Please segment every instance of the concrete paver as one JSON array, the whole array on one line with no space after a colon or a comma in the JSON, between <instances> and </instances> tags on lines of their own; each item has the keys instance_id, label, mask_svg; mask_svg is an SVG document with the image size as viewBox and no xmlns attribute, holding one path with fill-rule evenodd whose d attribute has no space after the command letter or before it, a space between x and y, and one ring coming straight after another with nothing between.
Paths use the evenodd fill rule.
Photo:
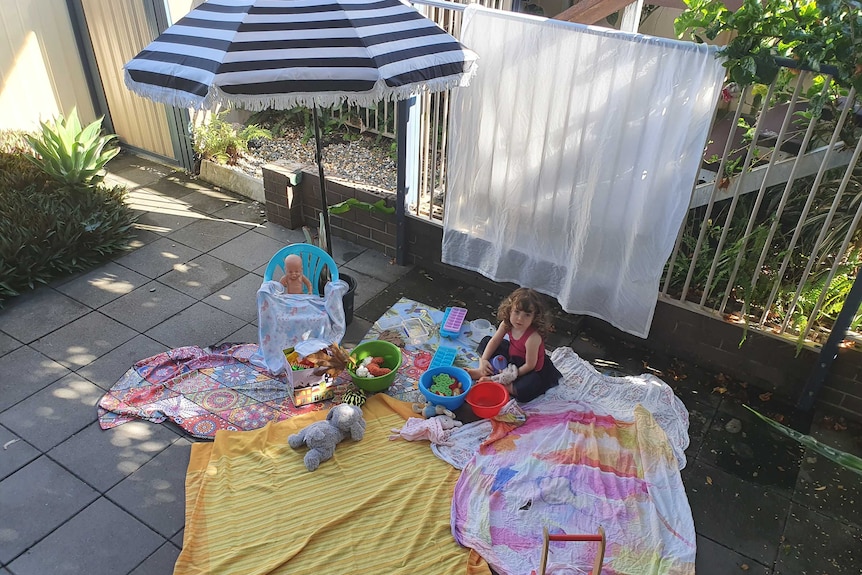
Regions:
<instances>
[{"instance_id":1,"label":"concrete paver","mask_svg":"<svg viewBox=\"0 0 862 575\"><path fill-rule=\"evenodd\" d=\"M30 396L0 414L0 423L29 443L44 452L49 450L84 428L92 421L94 411L104 393L102 389L74 373L71 373Z\"/></svg>"}]
</instances>

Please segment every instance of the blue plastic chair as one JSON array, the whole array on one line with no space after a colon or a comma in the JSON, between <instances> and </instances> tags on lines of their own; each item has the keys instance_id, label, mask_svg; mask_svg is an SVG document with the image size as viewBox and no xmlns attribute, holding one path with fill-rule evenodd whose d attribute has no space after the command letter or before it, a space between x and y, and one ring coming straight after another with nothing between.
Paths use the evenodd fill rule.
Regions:
<instances>
[{"instance_id":1,"label":"blue plastic chair","mask_svg":"<svg viewBox=\"0 0 862 575\"><path fill-rule=\"evenodd\" d=\"M297 254L302 258L304 275L308 278L312 285L315 295L321 295L322 286L320 280L323 270L328 268L331 281L337 281L339 277L336 263L326 251L314 245L303 243L295 243L282 248L272 256L264 272L264 281L278 280L285 274L284 261L288 255Z\"/></svg>"}]
</instances>

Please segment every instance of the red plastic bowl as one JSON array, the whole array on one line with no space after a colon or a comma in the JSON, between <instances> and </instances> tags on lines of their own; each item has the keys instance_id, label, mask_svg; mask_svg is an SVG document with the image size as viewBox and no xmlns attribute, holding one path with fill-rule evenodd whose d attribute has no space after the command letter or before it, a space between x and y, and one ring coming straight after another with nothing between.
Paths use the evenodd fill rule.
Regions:
<instances>
[{"instance_id":1,"label":"red plastic bowl","mask_svg":"<svg viewBox=\"0 0 862 575\"><path fill-rule=\"evenodd\" d=\"M474 385L468 392L466 401L470 406L476 416L484 418L491 418L496 416L509 400L508 392L502 385L496 382L482 382Z\"/></svg>"}]
</instances>

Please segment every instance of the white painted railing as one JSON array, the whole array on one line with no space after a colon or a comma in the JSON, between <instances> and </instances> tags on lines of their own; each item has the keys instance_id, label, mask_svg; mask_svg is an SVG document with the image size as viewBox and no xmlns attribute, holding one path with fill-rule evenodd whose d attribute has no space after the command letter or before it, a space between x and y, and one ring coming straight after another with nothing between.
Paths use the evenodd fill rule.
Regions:
<instances>
[{"instance_id":1,"label":"white painted railing","mask_svg":"<svg viewBox=\"0 0 862 575\"><path fill-rule=\"evenodd\" d=\"M856 274L855 261L860 258L859 220L862 216L862 168L858 164L862 143L850 138L852 123L858 120L854 92L845 97L831 133L822 133L828 122L812 118L807 120L797 113L808 106L803 94L811 87L814 74L801 71L789 88L780 89L777 81L753 98L754 90L747 88L735 98L736 106L719 112L713 125L730 121L730 132L717 162L705 151L702 177L693 187L689 211L668 264L659 299L797 340L824 340ZM420 97L419 193L408 199L408 215L442 224L445 194L449 96L448 92ZM418 8L457 38L460 32L461 11L450 2L415 0ZM490 0L482 4L508 10L511 0ZM768 125L777 118L781 126L776 130ZM739 127L740 120L748 121L750 127ZM797 151L786 152L792 143Z\"/></svg>"}]
</instances>

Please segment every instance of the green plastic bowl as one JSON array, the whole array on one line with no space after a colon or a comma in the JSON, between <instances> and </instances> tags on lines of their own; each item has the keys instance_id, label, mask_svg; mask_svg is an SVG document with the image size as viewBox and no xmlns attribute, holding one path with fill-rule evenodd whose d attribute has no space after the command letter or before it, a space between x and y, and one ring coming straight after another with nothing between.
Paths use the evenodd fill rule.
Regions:
<instances>
[{"instance_id":1,"label":"green plastic bowl","mask_svg":"<svg viewBox=\"0 0 862 575\"><path fill-rule=\"evenodd\" d=\"M364 378L356 375L355 371L349 368L347 370L351 377L354 384L361 389L368 392L379 392L388 389L394 380L398 369L402 362L402 354L400 348L387 341L373 340L357 345L350 354L358 363L367 357L383 357L383 366L391 369L390 373L381 376Z\"/></svg>"}]
</instances>

